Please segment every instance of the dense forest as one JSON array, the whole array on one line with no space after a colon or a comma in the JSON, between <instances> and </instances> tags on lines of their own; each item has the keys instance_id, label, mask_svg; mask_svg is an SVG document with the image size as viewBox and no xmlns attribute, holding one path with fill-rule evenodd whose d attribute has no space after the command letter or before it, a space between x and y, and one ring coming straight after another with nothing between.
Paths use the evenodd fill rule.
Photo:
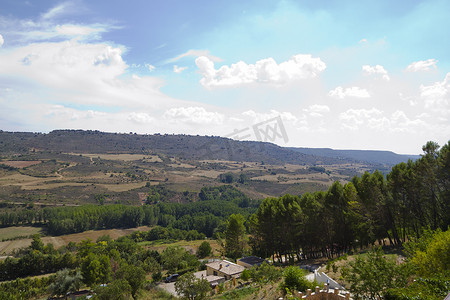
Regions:
<instances>
[{"instance_id":1,"label":"dense forest","mask_svg":"<svg viewBox=\"0 0 450 300\"><path fill-rule=\"evenodd\" d=\"M323 256L331 257L359 247L367 246L377 241L382 244L386 238L391 245L399 246L412 237L420 237L424 229L429 228L433 230L439 229L446 230L450 223L450 149L450 142L441 148L434 142L428 142L423 148L424 154L419 160L397 164L385 178L378 170L371 174L366 172L361 177L355 176L352 181L344 185L336 181L327 192L306 193L300 197L288 195L277 198L268 198L263 201L257 211L249 220L252 236L251 244L254 252L264 257L287 255L290 259Z\"/></svg>"},{"instance_id":2,"label":"dense forest","mask_svg":"<svg viewBox=\"0 0 450 300\"><path fill-rule=\"evenodd\" d=\"M162 193L157 193L158 200L154 201L155 193L149 196L148 202L152 204L142 206L110 205L91 205L64 207L48 207L41 209L25 209L0 213L0 226L5 227L19 225L44 225L49 234L58 235L81 232L92 229L125 228L137 227L144 225L158 225L185 230L195 230L211 237L219 226L224 223L228 216L234 213L248 215L255 212L260 202L252 200L234 187L228 186L210 187L202 188L199 194L200 201L183 204L163 202L166 196Z\"/></svg>"}]
</instances>

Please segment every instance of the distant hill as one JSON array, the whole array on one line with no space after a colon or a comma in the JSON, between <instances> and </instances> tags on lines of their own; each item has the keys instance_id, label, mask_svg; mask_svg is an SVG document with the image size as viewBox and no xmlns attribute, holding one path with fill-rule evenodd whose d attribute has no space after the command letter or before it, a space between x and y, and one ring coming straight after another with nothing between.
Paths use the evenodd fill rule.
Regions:
<instances>
[{"instance_id":1,"label":"distant hill","mask_svg":"<svg viewBox=\"0 0 450 300\"><path fill-rule=\"evenodd\" d=\"M328 157L330 158L347 159L378 164L383 164L394 165L402 162L406 162L410 159L414 160L419 158L419 155L402 155L389 151L365 150L336 150L328 148L288 148L294 151L310 155Z\"/></svg>"},{"instance_id":2,"label":"distant hill","mask_svg":"<svg viewBox=\"0 0 450 300\"><path fill-rule=\"evenodd\" d=\"M340 164L348 162L363 161L378 165L389 166L401 162L417 158L416 156L399 155L388 151L341 150L304 148L293 148L281 147L272 143L251 141L237 141L226 138L211 136L201 136L157 134L151 135L108 133L98 131L68 130L56 130L47 134L23 132L10 132L0 131L0 152L9 153L22 153L34 150L52 151L70 153L127 153L160 154L194 160L215 159L220 160L261 162L274 164L287 163L311 165L318 164Z\"/></svg>"}]
</instances>

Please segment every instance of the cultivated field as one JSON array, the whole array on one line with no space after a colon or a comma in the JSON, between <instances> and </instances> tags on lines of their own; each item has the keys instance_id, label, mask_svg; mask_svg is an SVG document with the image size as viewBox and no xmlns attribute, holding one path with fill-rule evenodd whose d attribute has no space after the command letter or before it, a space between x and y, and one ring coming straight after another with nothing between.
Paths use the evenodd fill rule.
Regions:
<instances>
[{"instance_id":1,"label":"cultivated field","mask_svg":"<svg viewBox=\"0 0 450 300\"><path fill-rule=\"evenodd\" d=\"M42 229L38 227L24 226L13 226L15 227L1 228L0 229L0 241L1 241L18 238L21 237L26 237L30 236L34 234L41 233Z\"/></svg>"},{"instance_id":2,"label":"cultivated field","mask_svg":"<svg viewBox=\"0 0 450 300\"><path fill-rule=\"evenodd\" d=\"M325 190L336 180L346 183L355 175L371 169L369 165L355 164L318 165L314 166L290 164L281 165L267 164L263 162L242 162L222 160L189 160L161 155L129 154L125 153L117 154L97 154L51 153L38 151L26 156L26 161L12 156L1 162L19 169L0 168L0 202L19 203L39 203L43 205L66 205L97 204L98 195L103 195L105 203L141 204L150 186L163 184L171 190L181 194L186 191L198 193L202 187L224 184L220 176L231 173L234 178L232 184L252 198L259 199L271 196L280 196L287 193L298 194L320 190ZM245 182L237 181L241 176L245 177Z\"/></svg>"},{"instance_id":3,"label":"cultivated field","mask_svg":"<svg viewBox=\"0 0 450 300\"><path fill-rule=\"evenodd\" d=\"M99 237L107 235L114 239L130 234L136 231L147 231L151 229L151 227L145 226L134 228L120 229L92 230L80 233L58 236L46 236L41 238L44 244L51 243L56 248L66 245L70 242L80 243L83 240L89 239L95 242ZM25 239L20 239L0 242L0 255L4 256L9 254L13 251L22 248L30 246L32 239L30 238L23 238ZM11 227L0 229L0 233L3 239L4 239L3 235L10 237L31 235L35 233L40 233L40 228L30 227Z\"/></svg>"}]
</instances>

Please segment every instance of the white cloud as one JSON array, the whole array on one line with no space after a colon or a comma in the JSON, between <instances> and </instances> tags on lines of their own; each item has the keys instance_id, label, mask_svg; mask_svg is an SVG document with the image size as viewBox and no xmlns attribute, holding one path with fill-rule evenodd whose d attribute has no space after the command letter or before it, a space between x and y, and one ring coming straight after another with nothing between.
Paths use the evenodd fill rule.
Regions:
<instances>
[{"instance_id":1,"label":"white cloud","mask_svg":"<svg viewBox=\"0 0 450 300\"><path fill-rule=\"evenodd\" d=\"M333 90L329 91L328 95L331 97L337 98L339 99L343 99L347 97L364 98L369 98L370 96L369 92L365 89L360 88L355 86L356 87L344 88L340 86L339 86Z\"/></svg>"},{"instance_id":2,"label":"white cloud","mask_svg":"<svg viewBox=\"0 0 450 300\"><path fill-rule=\"evenodd\" d=\"M42 19L52 19L61 15L67 12L71 5L70 2L65 2L53 8L52 8L42 15Z\"/></svg>"},{"instance_id":3,"label":"white cloud","mask_svg":"<svg viewBox=\"0 0 450 300\"><path fill-rule=\"evenodd\" d=\"M326 68L326 64L319 58L314 58L310 55L297 54L287 61L277 64L273 58L268 58L257 61L255 64L248 64L242 61L230 66L223 66L216 70L214 66L214 62L205 56L198 57L195 62L199 69L200 73L203 77L199 82L207 88L223 86L234 86L252 83L266 83L282 85L298 79L314 78Z\"/></svg>"},{"instance_id":4,"label":"white cloud","mask_svg":"<svg viewBox=\"0 0 450 300\"><path fill-rule=\"evenodd\" d=\"M390 79L390 78L387 71L385 70L383 66L379 65L371 66L367 65L363 65L362 68L363 71L367 74L380 74L384 80L389 81Z\"/></svg>"},{"instance_id":5,"label":"white cloud","mask_svg":"<svg viewBox=\"0 0 450 300\"><path fill-rule=\"evenodd\" d=\"M216 112L211 112L202 107L177 107L169 109L163 114L163 118L170 120L175 121L189 122L199 124L222 124L224 119L224 115Z\"/></svg>"},{"instance_id":6,"label":"white cloud","mask_svg":"<svg viewBox=\"0 0 450 300\"><path fill-rule=\"evenodd\" d=\"M157 68L153 65L149 64L147 66L149 71L151 72L155 70Z\"/></svg>"},{"instance_id":7,"label":"white cloud","mask_svg":"<svg viewBox=\"0 0 450 300\"><path fill-rule=\"evenodd\" d=\"M178 74L182 72L188 68L189 67L179 67L176 65L173 66L173 71Z\"/></svg>"},{"instance_id":8,"label":"white cloud","mask_svg":"<svg viewBox=\"0 0 450 300\"><path fill-rule=\"evenodd\" d=\"M436 82L433 84L428 86L420 85L421 98L424 99L425 108L431 109L446 114L450 112L450 73L448 73L442 82Z\"/></svg>"},{"instance_id":9,"label":"white cloud","mask_svg":"<svg viewBox=\"0 0 450 300\"><path fill-rule=\"evenodd\" d=\"M52 117L63 118L67 120L73 121L84 120L94 119L108 115L105 112L90 110L83 111L77 110L70 108L65 107L61 105L52 105L44 115L46 117Z\"/></svg>"},{"instance_id":10,"label":"white cloud","mask_svg":"<svg viewBox=\"0 0 450 300\"><path fill-rule=\"evenodd\" d=\"M311 105L307 108L302 110L306 113L310 115L308 116L315 117L323 117L324 112L325 113L327 113L331 110L330 109L327 105L323 105L313 104L315 105Z\"/></svg>"},{"instance_id":11,"label":"white cloud","mask_svg":"<svg viewBox=\"0 0 450 300\"><path fill-rule=\"evenodd\" d=\"M256 112L252 110L249 110L242 113L242 115L246 117L250 117L252 120L251 119L252 124L262 122L276 117L281 117L282 120L285 121L291 122L295 124L297 122L298 118L291 113L289 112L282 112L275 110L270 110L269 112L263 113Z\"/></svg>"},{"instance_id":12,"label":"white cloud","mask_svg":"<svg viewBox=\"0 0 450 300\"><path fill-rule=\"evenodd\" d=\"M418 61L414 62L407 66L406 71L411 72L423 71L427 71L433 68L435 69L436 67L436 63L439 61L435 59L427 59L429 60L422 61Z\"/></svg>"},{"instance_id":13,"label":"white cloud","mask_svg":"<svg viewBox=\"0 0 450 300\"><path fill-rule=\"evenodd\" d=\"M4 40L2 35L0 33L0 47L2 47L4 43Z\"/></svg>"},{"instance_id":14,"label":"white cloud","mask_svg":"<svg viewBox=\"0 0 450 300\"><path fill-rule=\"evenodd\" d=\"M149 123L153 121L154 119L149 114L140 112L139 113L135 112L131 112L128 116L127 118L130 122L131 121L138 123Z\"/></svg>"},{"instance_id":15,"label":"white cloud","mask_svg":"<svg viewBox=\"0 0 450 300\"><path fill-rule=\"evenodd\" d=\"M348 129L354 131L358 130L362 127L381 132L400 132L416 133L419 131L430 127L427 123L419 118L411 119L402 111L398 110L387 116L383 111L373 108L371 109L350 109L340 114L339 118L344 129Z\"/></svg>"},{"instance_id":16,"label":"white cloud","mask_svg":"<svg viewBox=\"0 0 450 300\"><path fill-rule=\"evenodd\" d=\"M66 24L62 25L56 25L54 28L54 34L56 35L67 36L71 37L72 36L82 36L97 35L102 32L105 32L106 30L107 29L102 26L85 26L70 24Z\"/></svg>"},{"instance_id":17,"label":"white cloud","mask_svg":"<svg viewBox=\"0 0 450 300\"><path fill-rule=\"evenodd\" d=\"M364 44L368 42L368 40L364 38L359 41L360 44Z\"/></svg>"},{"instance_id":18,"label":"white cloud","mask_svg":"<svg viewBox=\"0 0 450 300\"><path fill-rule=\"evenodd\" d=\"M330 110L330 108L326 105L320 105L317 104L309 106L308 111L323 113L331 111Z\"/></svg>"},{"instance_id":19,"label":"white cloud","mask_svg":"<svg viewBox=\"0 0 450 300\"><path fill-rule=\"evenodd\" d=\"M204 56L214 62L221 62L222 60L221 58L211 55L208 50L197 50L191 49L184 53L177 56L166 61L168 63L172 63L177 61L185 57L197 57Z\"/></svg>"},{"instance_id":20,"label":"white cloud","mask_svg":"<svg viewBox=\"0 0 450 300\"><path fill-rule=\"evenodd\" d=\"M163 84L162 80L154 77L144 76L140 77L134 76L124 76L129 68L122 58L123 49L119 47L115 47L102 43L85 43L75 40L47 43L33 43L23 47L13 48L6 52L0 52L0 76L6 76L11 79L10 84L24 91L37 91L31 95L37 101L65 103L73 103L85 105L100 105L126 107L142 105L163 109L186 102L173 99L161 93L159 89Z\"/></svg>"},{"instance_id":21,"label":"white cloud","mask_svg":"<svg viewBox=\"0 0 450 300\"><path fill-rule=\"evenodd\" d=\"M34 19L16 19L9 16L0 16L0 21L2 29L2 34L8 38L8 43L10 46L21 45L31 42L52 41L64 39L68 38L72 39L87 40L100 40L101 34L111 30L120 28L119 26L105 23L78 24L67 22L57 23L56 17L67 13L71 13L80 9L71 7L73 4L66 2L52 9L40 18Z\"/></svg>"},{"instance_id":22,"label":"white cloud","mask_svg":"<svg viewBox=\"0 0 450 300\"><path fill-rule=\"evenodd\" d=\"M350 109L345 112L341 113L339 116L339 118L343 123L344 128L352 130L357 130L361 124L362 125L365 121L366 120L371 119L382 114L382 111L379 110L375 108L373 108L369 110L365 109Z\"/></svg>"}]
</instances>

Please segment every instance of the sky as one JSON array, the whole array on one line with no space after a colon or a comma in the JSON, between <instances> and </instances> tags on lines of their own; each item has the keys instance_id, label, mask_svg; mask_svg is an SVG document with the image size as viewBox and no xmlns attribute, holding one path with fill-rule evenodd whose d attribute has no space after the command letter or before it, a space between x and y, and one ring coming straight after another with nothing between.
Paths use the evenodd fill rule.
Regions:
<instances>
[{"instance_id":1,"label":"sky","mask_svg":"<svg viewBox=\"0 0 450 300\"><path fill-rule=\"evenodd\" d=\"M450 140L450 1L440 0L378 1L274 1L223 1L171 0L157 1L79 0L67 1L45 0L2 0L0 6L0 130L46 132L58 129L77 129L146 134L158 133L225 136L237 139L264 140L273 142L281 146L344 149L388 150L404 154L419 154L427 141L435 141L442 146ZM280 135L257 135L257 128L272 129Z\"/></svg>"}]
</instances>

